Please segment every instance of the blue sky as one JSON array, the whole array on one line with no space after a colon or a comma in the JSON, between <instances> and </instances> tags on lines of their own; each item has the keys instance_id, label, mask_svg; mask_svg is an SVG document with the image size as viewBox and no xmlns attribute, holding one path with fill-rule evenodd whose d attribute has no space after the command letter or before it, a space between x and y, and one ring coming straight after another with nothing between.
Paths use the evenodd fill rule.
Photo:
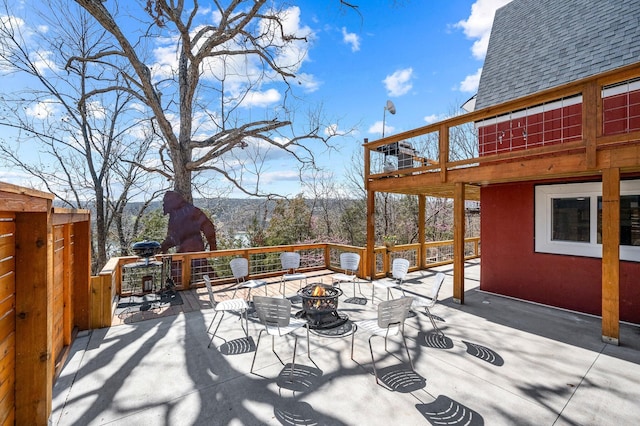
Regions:
<instances>
[{"instance_id":1,"label":"blue sky","mask_svg":"<svg viewBox=\"0 0 640 426\"><path fill-rule=\"evenodd\" d=\"M306 95L320 103L329 111L342 119L341 126L355 126L356 130L351 136L338 141L339 151L322 156L320 164L330 170L339 182L342 178L354 149L358 150L365 137L372 141L381 137L383 118L386 135L412 129L444 118L459 110L459 106L475 94L483 62L495 10L511 0L393 1L358 2L360 15L346 9L337 9L333 2L308 1L298 1L301 22L311 27L314 36L308 59L302 67L303 72L313 75L318 89ZM397 109L393 116L384 110L387 100L391 100Z\"/></svg>"},{"instance_id":2,"label":"blue sky","mask_svg":"<svg viewBox=\"0 0 640 426\"><path fill-rule=\"evenodd\" d=\"M494 12L510 0L460 0L434 1L402 0L356 1L360 14L340 6L338 1L295 1L291 24L309 34L310 45L305 58L298 71L302 85L298 92L309 105L322 105L327 117L339 117L338 130L353 129L351 135L334 139L337 151L326 152L318 143L317 159L319 165L332 173L337 184L343 181L345 170L351 167L351 158L354 152L359 152L364 139L375 140L381 136L383 115L386 119L385 135L412 129L441 119L459 111L459 106L476 92ZM285 160L274 158L261 180L265 185L264 190L294 195L302 190L292 165ZM12 171L3 166L0 170L0 181L24 184ZM268 109L271 95L276 99L278 95L273 89L257 94ZM383 110L388 99L394 103L397 111L394 116Z\"/></svg>"}]
</instances>

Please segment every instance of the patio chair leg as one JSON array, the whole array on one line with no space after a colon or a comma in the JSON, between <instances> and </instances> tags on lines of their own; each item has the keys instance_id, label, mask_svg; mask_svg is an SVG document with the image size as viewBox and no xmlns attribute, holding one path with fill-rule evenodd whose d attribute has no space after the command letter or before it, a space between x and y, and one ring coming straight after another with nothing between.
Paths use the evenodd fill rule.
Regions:
<instances>
[{"instance_id":1,"label":"patio chair leg","mask_svg":"<svg viewBox=\"0 0 640 426\"><path fill-rule=\"evenodd\" d=\"M285 364L279 356L275 350L275 336L272 336L272 351L276 356L282 365L286 365Z\"/></svg>"},{"instance_id":2,"label":"patio chair leg","mask_svg":"<svg viewBox=\"0 0 640 426\"><path fill-rule=\"evenodd\" d=\"M210 330L219 312L220 311L215 311L214 317L212 319L207 329L207 333L209 333Z\"/></svg>"},{"instance_id":3,"label":"patio chair leg","mask_svg":"<svg viewBox=\"0 0 640 426\"><path fill-rule=\"evenodd\" d=\"M223 311L220 319L212 335L209 343L208 348L210 347L221 323L224 317L225 312ZM216 311L216 317L217 315L218 311L217 313ZM222 338L224 339L226 343L226 339ZM215 315L214 318L215 320Z\"/></svg>"},{"instance_id":4,"label":"patio chair leg","mask_svg":"<svg viewBox=\"0 0 640 426\"><path fill-rule=\"evenodd\" d=\"M377 370L375 365L375 361L372 347L372 343L371 341L374 336L375 338L375 335L373 335L368 339L369 341L370 352L371 356L374 373L375 379L377 384L379 384L379 380L377 374ZM385 350L386 348L386 337L385 339Z\"/></svg>"},{"instance_id":5,"label":"patio chair leg","mask_svg":"<svg viewBox=\"0 0 640 426\"><path fill-rule=\"evenodd\" d=\"M293 371L295 366L295 362L297 347L297 343L298 339L297 336L294 335L294 346L293 357L290 372L290 380L289 380L291 383L292 379Z\"/></svg>"},{"instance_id":6,"label":"patio chair leg","mask_svg":"<svg viewBox=\"0 0 640 426\"><path fill-rule=\"evenodd\" d=\"M248 338L248 309L245 309L244 312L245 322L245 326L243 326L243 330L245 333L245 337ZM242 312L240 315L242 321Z\"/></svg>"},{"instance_id":7,"label":"patio chair leg","mask_svg":"<svg viewBox=\"0 0 640 426\"><path fill-rule=\"evenodd\" d=\"M446 336L445 335L444 332L441 331L437 325L428 307L425 307L425 312L429 318L436 334L442 337Z\"/></svg>"},{"instance_id":8,"label":"patio chair leg","mask_svg":"<svg viewBox=\"0 0 640 426\"><path fill-rule=\"evenodd\" d=\"M251 373L253 373L253 370L256 358L258 351L259 346L261 337L264 330L265 329L261 330L260 330L257 341L253 359L252 362L250 370Z\"/></svg>"},{"instance_id":9,"label":"patio chair leg","mask_svg":"<svg viewBox=\"0 0 640 426\"><path fill-rule=\"evenodd\" d=\"M414 367L412 361L408 348L404 332L401 332L401 334L405 348L409 361L410 366L412 371L414 371Z\"/></svg>"}]
</instances>

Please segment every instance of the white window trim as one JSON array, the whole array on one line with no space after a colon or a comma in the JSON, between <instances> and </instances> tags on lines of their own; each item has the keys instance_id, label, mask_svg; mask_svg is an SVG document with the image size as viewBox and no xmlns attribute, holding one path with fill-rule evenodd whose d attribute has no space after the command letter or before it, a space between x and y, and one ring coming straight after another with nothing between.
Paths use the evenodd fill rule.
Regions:
<instances>
[{"instance_id":1,"label":"white window trim","mask_svg":"<svg viewBox=\"0 0 640 426\"><path fill-rule=\"evenodd\" d=\"M602 196L602 182L593 182L591 183L559 184L551 185L536 185L535 190L535 252L602 258L602 245L597 243L597 199ZM552 223L552 199L557 198L576 198L579 197L590 197L590 242L579 242L557 241L551 239L552 233L551 229ZM620 260L640 262L640 247L630 246L620 246ZM640 195L640 180L626 180L620 182L620 195Z\"/></svg>"}]
</instances>

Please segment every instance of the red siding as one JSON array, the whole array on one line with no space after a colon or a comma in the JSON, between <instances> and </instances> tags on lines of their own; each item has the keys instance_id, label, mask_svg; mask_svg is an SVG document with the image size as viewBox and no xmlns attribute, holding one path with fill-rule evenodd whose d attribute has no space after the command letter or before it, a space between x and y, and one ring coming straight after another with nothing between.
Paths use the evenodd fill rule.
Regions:
<instances>
[{"instance_id":1,"label":"red siding","mask_svg":"<svg viewBox=\"0 0 640 426\"><path fill-rule=\"evenodd\" d=\"M603 98L603 133L606 135L624 133L640 130L640 90L634 90Z\"/></svg>"},{"instance_id":2,"label":"red siding","mask_svg":"<svg viewBox=\"0 0 640 426\"><path fill-rule=\"evenodd\" d=\"M512 114L518 118L513 118L509 115L501 116L491 120L486 120L478 124L478 134L479 154L482 156L549 145L579 141L582 137L582 103L561 106L564 100L543 105L548 109L542 111L543 106L536 107ZM640 130L640 90L629 90L621 93L603 97L603 135L609 135L630 132ZM554 108L557 103L558 107Z\"/></svg>"},{"instance_id":3,"label":"red siding","mask_svg":"<svg viewBox=\"0 0 640 426\"><path fill-rule=\"evenodd\" d=\"M481 193L482 214L481 219L482 253L481 281L480 289L544 304L597 315L601 315L601 259L547 254L534 252L534 183L495 185L482 188ZM621 262L620 273L620 320L640 323L640 287L637 283L640 276L640 263L630 262Z\"/></svg>"}]
</instances>

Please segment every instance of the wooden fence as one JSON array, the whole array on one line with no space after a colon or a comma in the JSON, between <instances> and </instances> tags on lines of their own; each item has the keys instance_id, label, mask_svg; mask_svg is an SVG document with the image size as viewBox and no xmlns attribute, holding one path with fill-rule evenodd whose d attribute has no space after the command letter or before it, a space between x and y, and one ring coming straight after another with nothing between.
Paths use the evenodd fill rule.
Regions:
<instances>
[{"instance_id":1,"label":"wooden fence","mask_svg":"<svg viewBox=\"0 0 640 426\"><path fill-rule=\"evenodd\" d=\"M4 183L0 183L0 424L47 424L51 411L52 391L54 380L64 362L76 330L89 328L90 230L89 211L52 208L53 195Z\"/></svg>"}]
</instances>

